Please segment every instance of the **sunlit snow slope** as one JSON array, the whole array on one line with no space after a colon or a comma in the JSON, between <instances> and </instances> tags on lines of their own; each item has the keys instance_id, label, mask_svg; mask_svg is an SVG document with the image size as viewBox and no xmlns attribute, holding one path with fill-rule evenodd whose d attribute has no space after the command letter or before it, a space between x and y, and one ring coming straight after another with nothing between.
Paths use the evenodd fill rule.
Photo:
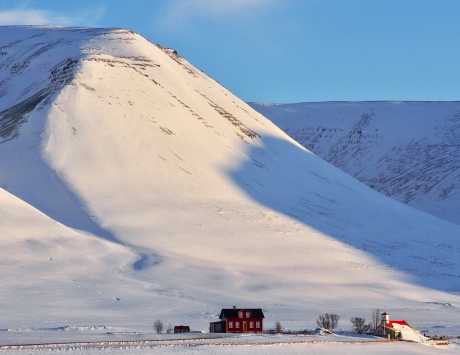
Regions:
<instances>
[{"instance_id":1,"label":"sunlit snow slope","mask_svg":"<svg viewBox=\"0 0 460 355\"><path fill-rule=\"evenodd\" d=\"M409 205L460 225L460 102L324 102L275 105L252 104L253 107L271 119L280 127L308 149L376 190Z\"/></svg>"},{"instance_id":2,"label":"sunlit snow slope","mask_svg":"<svg viewBox=\"0 0 460 355\"><path fill-rule=\"evenodd\" d=\"M460 319L460 227L420 212L380 195L307 151L269 121L172 51L157 46L128 30L6 27L0 29L0 257L2 279L0 291L0 328L42 326L67 323L89 324L148 325L155 319L189 322L205 329L222 306L241 305L264 307L270 320L310 321L319 311L336 310L343 315L367 312L375 306L408 311L415 310L422 321L435 313L455 323Z\"/></svg>"}]
</instances>

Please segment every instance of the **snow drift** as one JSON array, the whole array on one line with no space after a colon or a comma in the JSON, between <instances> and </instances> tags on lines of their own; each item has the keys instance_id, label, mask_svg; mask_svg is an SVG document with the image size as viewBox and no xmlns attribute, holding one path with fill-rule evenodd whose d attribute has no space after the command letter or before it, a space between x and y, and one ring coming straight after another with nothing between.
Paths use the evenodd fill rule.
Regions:
<instances>
[{"instance_id":1,"label":"snow drift","mask_svg":"<svg viewBox=\"0 0 460 355\"><path fill-rule=\"evenodd\" d=\"M263 306L270 318L300 322L326 309L342 312L366 311L375 306L410 310L417 309L420 319L425 319L435 311L453 321L458 321L460 279L460 228L382 196L307 151L261 115L174 52L151 43L133 32L120 29L4 27L0 32L0 252L3 278L0 293L0 328L60 323L148 325L156 318L192 323L205 329L223 305Z\"/></svg>"}]
</instances>

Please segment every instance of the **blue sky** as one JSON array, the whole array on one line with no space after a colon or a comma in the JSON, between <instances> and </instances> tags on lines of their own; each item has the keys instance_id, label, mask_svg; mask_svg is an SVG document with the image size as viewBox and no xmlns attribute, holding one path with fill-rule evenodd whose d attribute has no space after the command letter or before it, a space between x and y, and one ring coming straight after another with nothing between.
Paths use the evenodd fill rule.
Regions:
<instances>
[{"instance_id":1,"label":"blue sky","mask_svg":"<svg viewBox=\"0 0 460 355\"><path fill-rule=\"evenodd\" d=\"M244 99L253 101L280 102L342 100L460 100L460 1L454 0L74 0L0 0L0 24L46 24L125 27L135 30L151 40L175 48L188 59Z\"/></svg>"}]
</instances>

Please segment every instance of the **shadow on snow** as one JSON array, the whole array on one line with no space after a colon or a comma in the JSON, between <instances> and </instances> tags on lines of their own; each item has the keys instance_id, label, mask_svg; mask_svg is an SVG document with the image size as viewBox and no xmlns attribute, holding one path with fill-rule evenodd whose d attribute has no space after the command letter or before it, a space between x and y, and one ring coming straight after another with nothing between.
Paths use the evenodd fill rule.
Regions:
<instances>
[{"instance_id":1,"label":"shadow on snow","mask_svg":"<svg viewBox=\"0 0 460 355\"><path fill-rule=\"evenodd\" d=\"M445 291L456 292L460 291L460 228L430 215L420 212L376 192L292 142L272 136L263 136L261 146L248 145L247 160L235 170L226 172L231 178L250 198L272 210L276 211L339 241L366 253L379 262L405 274L408 281L426 287Z\"/></svg>"}]
</instances>

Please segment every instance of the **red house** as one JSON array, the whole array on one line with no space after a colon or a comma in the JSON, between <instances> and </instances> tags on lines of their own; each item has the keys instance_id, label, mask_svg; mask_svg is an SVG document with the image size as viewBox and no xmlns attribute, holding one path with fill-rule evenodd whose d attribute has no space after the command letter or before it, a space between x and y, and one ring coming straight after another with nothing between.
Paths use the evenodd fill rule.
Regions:
<instances>
[{"instance_id":1,"label":"red house","mask_svg":"<svg viewBox=\"0 0 460 355\"><path fill-rule=\"evenodd\" d=\"M259 308L255 309L244 309L235 307L230 309L222 309L219 317L220 321L210 323L210 333L261 333L263 330L263 323L264 315L262 309Z\"/></svg>"}]
</instances>

